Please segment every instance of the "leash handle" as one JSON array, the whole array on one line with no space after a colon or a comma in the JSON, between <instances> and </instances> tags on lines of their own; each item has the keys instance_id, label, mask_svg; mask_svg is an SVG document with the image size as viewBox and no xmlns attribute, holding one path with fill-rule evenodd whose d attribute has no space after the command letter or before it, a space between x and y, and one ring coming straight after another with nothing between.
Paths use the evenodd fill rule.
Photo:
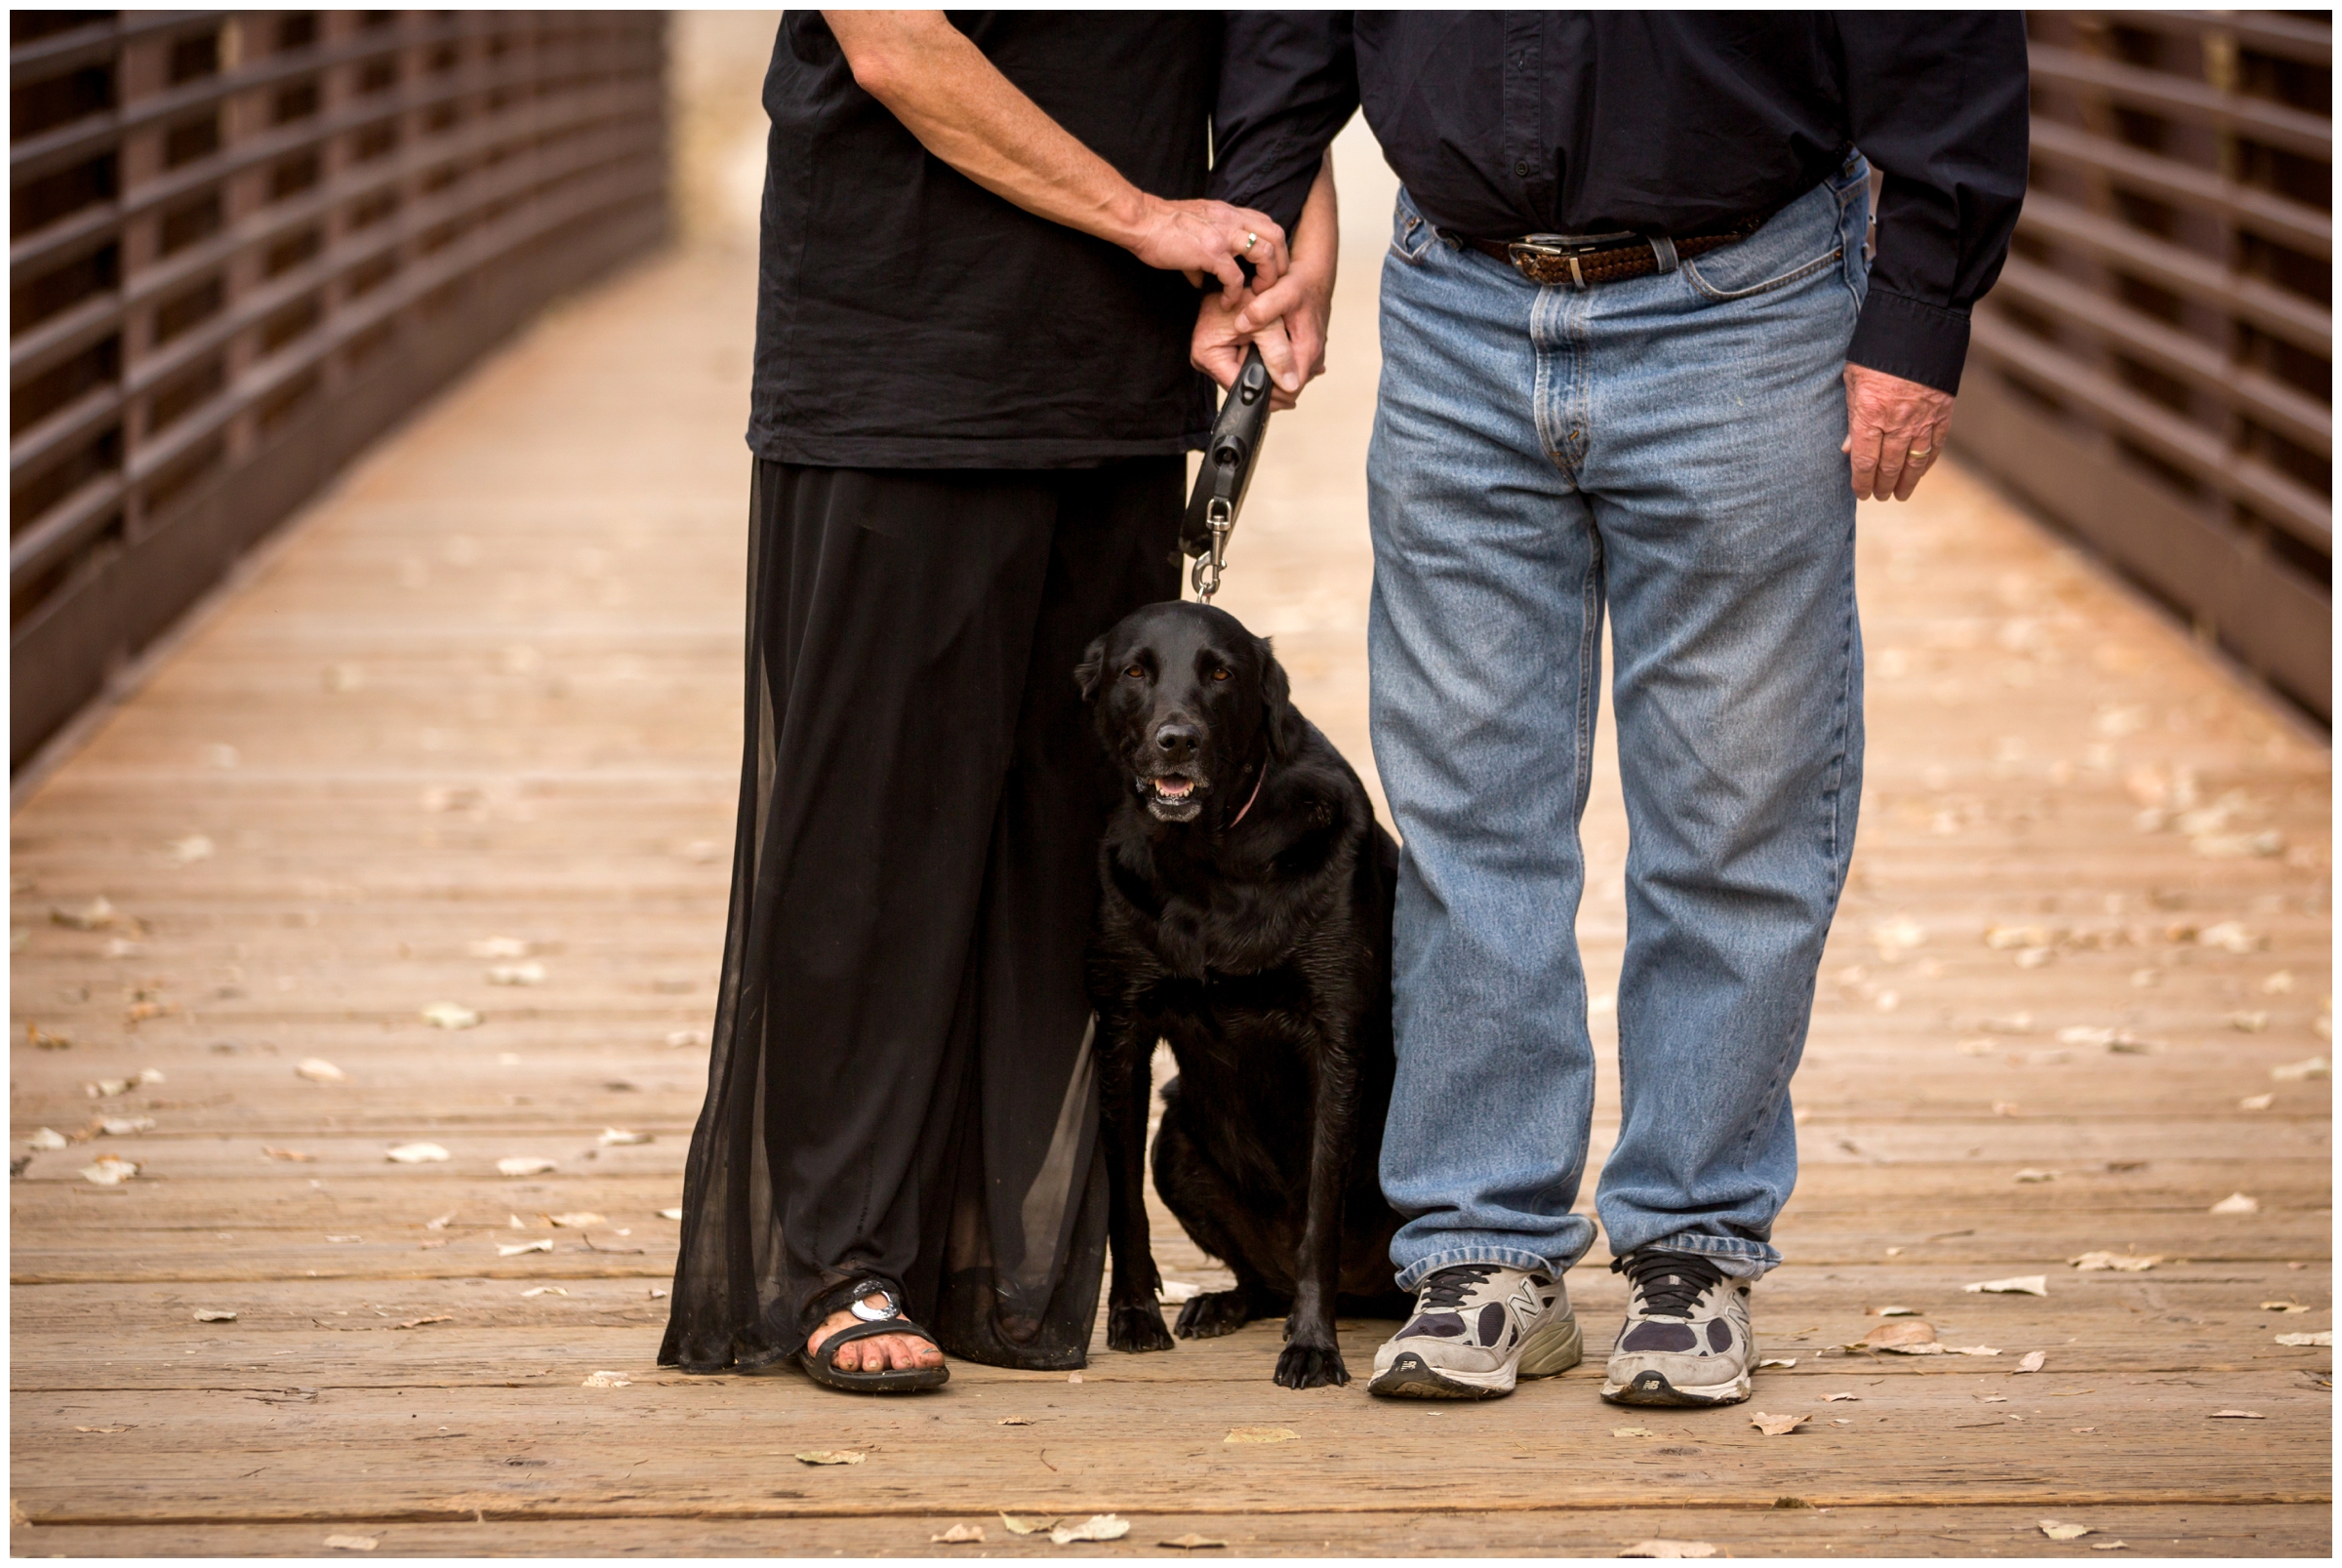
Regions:
<instances>
[{"instance_id":1,"label":"leash handle","mask_svg":"<svg viewBox=\"0 0 2342 1568\"><path fill-rule=\"evenodd\" d=\"M1233 531L1265 435L1272 383L1258 345L1251 346L1216 420L1181 529L1181 550L1194 559L1190 579L1202 602L1209 604L1220 585L1228 541Z\"/></svg>"}]
</instances>

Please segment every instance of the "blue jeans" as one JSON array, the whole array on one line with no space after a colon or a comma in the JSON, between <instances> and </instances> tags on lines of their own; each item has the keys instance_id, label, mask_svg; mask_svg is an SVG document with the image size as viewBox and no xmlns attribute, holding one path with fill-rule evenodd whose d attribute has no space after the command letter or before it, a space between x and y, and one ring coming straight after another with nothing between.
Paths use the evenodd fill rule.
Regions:
<instances>
[{"instance_id":1,"label":"blue jeans","mask_svg":"<svg viewBox=\"0 0 2342 1568\"><path fill-rule=\"evenodd\" d=\"M1581 289L1536 286L1503 263L1440 239L1401 191L1382 285L1383 378L1368 468L1375 569L1370 629L1373 749L1403 845L1393 938L1397 1080L1380 1166L1385 1192L1406 1221L1392 1246L1401 1289L1454 1263L1489 1262L1559 1272L1589 1251L1595 1227L1572 1211L1585 1170L1595 1084L1585 977L1573 931L1585 879L1579 828L1590 783L1604 610L1611 616L1618 747L1630 829L1627 945L1618 995L1623 1124L1595 1203L1615 1255L1649 1245L1703 1254L1731 1274L1756 1278L1780 1261L1769 1232L1797 1174L1789 1084L1805 1041L1818 964L1847 868L1861 788L1862 681L1841 369L1866 285L1867 169L1858 158L1744 241L1649 277Z\"/></svg>"}]
</instances>

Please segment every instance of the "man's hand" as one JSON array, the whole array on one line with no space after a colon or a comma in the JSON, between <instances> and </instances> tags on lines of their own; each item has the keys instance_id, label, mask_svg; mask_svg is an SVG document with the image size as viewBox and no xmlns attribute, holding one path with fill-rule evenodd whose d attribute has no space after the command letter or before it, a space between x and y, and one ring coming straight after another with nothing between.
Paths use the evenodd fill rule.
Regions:
<instances>
[{"instance_id":1,"label":"man's hand","mask_svg":"<svg viewBox=\"0 0 2342 1568\"><path fill-rule=\"evenodd\" d=\"M1223 284L1223 299L1232 302L1247 286L1237 257L1255 267L1255 285L1283 276L1290 265L1283 228L1262 213L1212 200L1170 201L1140 192L1138 214L1125 231L1105 233L1151 266L1187 272L1193 283L1208 272Z\"/></svg>"},{"instance_id":2,"label":"man's hand","mask_svg":"<svg viewBox=\"0 0 2342 1568\"><path fill-rule=\"evenodd\" d=\"M1952 395L1892 375L1849 363L1844 370L1849 429L1841 450L1850 456L1852 488L1859 499L1907 501L1938 456L1948 435L1955 401Z\"/></svg>"},{"instance_id":3,"label":"man's hand","mask_svg":"<svg viewBox=\"0 0 2342 1568\"><path fill-rule=\"evenodd\" d=\"M1302 387L1323 372L1327 326L1338 260L1338 215L1329 155L1321 166L1298 223L1289 268L1280 279L1256 278L1252 291L1209 297L1201 307L1191 341L1191 362L1225 387L1232 385L1250 344L1258 344L1272 382L1272 409L1280 411L1294 407Z\"/></svg>"}]
</instances>

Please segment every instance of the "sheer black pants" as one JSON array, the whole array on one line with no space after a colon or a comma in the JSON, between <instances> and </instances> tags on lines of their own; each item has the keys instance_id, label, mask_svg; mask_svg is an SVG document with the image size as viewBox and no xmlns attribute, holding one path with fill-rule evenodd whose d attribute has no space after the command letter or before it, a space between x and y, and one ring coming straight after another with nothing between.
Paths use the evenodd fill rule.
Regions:
<instances>
[{"instance_id":1,"label":"sheer black pants","mask_svg":"<svg viewBox=\"0 0 2342 1568\"><path fill-rule=\"evenodd\" d=\"M1176 596L1183 461L1165 456L1072 471L874 471L756 462L751 503L746 739L731 909L706 1101L687 1163L681 1249L662 1362L703 1372L766 1364L793 1353L837 1289L867 1269L901 1281L909 1308L952 1354L998 1364L1057 1369L1083 1364L1103 1271L1105 1196L1080 955L1095 896L1095 852L1112 784L1070 673L1089 640L1138 605Z\"/></svg>"}]
</instances>

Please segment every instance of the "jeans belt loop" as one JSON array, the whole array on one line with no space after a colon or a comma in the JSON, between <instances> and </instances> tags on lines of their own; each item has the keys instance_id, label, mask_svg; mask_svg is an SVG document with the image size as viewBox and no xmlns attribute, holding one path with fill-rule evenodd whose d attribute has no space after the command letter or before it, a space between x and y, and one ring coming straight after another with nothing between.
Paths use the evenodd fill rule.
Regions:
<instances>
[{"instance_id":1,"label":"jeans belt loop","mask_svg":"<svg viewBox=\"0 0 2342 1568\"><path fill-rule=\"evenodd\" d=\"M1677 267L1677 256L1672 238L1663 233L1648 236L1649 243L1654 254L1660 276L1672 273Z\"/></svg>"}]
</instances>

